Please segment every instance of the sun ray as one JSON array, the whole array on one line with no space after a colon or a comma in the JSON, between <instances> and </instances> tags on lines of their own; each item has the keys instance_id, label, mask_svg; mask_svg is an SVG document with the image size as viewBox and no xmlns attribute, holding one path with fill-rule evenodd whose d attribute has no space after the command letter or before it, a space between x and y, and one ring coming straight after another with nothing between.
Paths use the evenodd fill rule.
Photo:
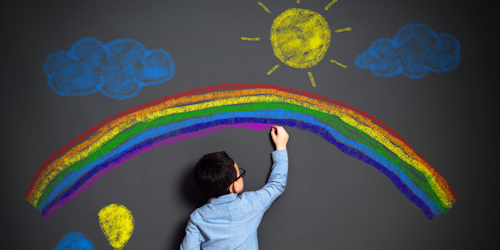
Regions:
<instances>
[{"instance_id":1,"label":"sun ray","mask_svg":"<svg viewBox=\"0 0 500 250\"><path fill-rule=\"evenodd\" d=\"M335 30L336 34L337 33L348 31L351 31L352 30L351 27L345 27L347 28L339 29Z\"/></svg>"},{"instance_id":2,"label":"sun ray","mask_svg":"<svg viewBox=\"0 0 500 250\"><path fill-rule=\"evenodd\" d=\"M349 66L340 63L332 59L331 58L330 62L334 63L344 68L347 68Z\"/></svg>"},{"instance_id":3,"label":"sun ray","mask_svg":"<svg viewBox=\"0 0 500 250\"><path fill-rule=\"evenodd\" d=\"M261 39L259 37L253 38L245 37L241 37L241 40L252 41L258 41Z\"/></svg>"},{"instance_id":4,"label":"sun ray","mask_svg":"<svg viewBox=\"0 0 500 250\"><path fill-rule=\"evenodd\" d=\"M273 73L280 65L278 64L276 65L272 68L272 69L267 72L267 75L269 75Z\"/></svg>"},{"instance_id":5,"label":"sun ray","mask_svg":"<svg viewBox=\"0 0 500 250\"><path fill-rule=\"evenodd\" d=\"M271 13L271 12L262 2L258 2L258 3L267 13Z\"/></svg>"},{"instance_id":6,"label":"sun ray","mask_svg":"<svg viewBox=\"0 0 500 250\"><path fill-rule=\"evenodd\" d=\"M312 84L312 87L316 87L316 85L315 81L311 72L308 72L309 77Z\"/></svg>"},{"instance_id":7,"label":"sun ray","mask_svg":"<svg viewBox=\"0 0 500 250\"><path fill-rule=\"evenodd\" d=\"M334 0L332 1L324 8L326 12L334 3L335 3L339 0Z\"/></svg>"}]
</instances>

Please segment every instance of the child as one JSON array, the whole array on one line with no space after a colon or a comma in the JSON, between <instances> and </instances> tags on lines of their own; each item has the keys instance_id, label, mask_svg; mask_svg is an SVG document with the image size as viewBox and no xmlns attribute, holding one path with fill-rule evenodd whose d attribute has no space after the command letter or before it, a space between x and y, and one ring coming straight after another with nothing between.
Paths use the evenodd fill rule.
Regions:
<instances>
[{"instance_id":1,"label":"child","mask_svg":"<svg viewBox=\"0 0 500 250\"><path fill-rule=\"evenodd\" d=\"M246 171L242 169L224 152L218 152L205 155L201 158L195 167L194 175L197 184L210 198L207 204L195 210L190 216L186 229L186 235L180 247L182 249L258 249L257 229L265 212L284 190L286 185L288 169L288 161L286 147L289 136L282 126L274 126L271 131L271 136L277 150L272 152L273 162L272 170L267 183L263 188L257 191L241 193L244 187L243 178Z\"/></svg>"}]
</instances>

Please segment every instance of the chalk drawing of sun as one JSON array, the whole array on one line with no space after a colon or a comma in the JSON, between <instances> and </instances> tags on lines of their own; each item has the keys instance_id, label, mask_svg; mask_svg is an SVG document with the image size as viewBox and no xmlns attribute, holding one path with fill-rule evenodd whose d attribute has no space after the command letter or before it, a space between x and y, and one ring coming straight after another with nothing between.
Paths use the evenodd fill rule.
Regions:
<instances>
[{"instance_id":1,"label":"chalk drawing of sun","mask_svg":"<svg viewBox=\"0 0 500 250\"><path fill-rule=\"evenodd\" d=\"M271 32L270 39L275 56L283 63L291 67L302 69L313 67L323 59L330 45L331 35L331 31L325 18L318 13L310 10L298 8L292 8L285 11L275 18L271 27ZM242 37L241 40L254 41L260 41L259 37L254 38ZM351 31L350 27L335 30L336 33ZM276 64L272 69L267 72L267 75L272 74L281 64ZM308 72L312 86L317 87L312 74ZM268 13L272 13L262 2L257 3ZM332 59L329 61L347 69L347 66ZM333 0L323 9L326 11L338 0ZM297 5L301 1L297 0Z\"/></svg>"}]
</instances>

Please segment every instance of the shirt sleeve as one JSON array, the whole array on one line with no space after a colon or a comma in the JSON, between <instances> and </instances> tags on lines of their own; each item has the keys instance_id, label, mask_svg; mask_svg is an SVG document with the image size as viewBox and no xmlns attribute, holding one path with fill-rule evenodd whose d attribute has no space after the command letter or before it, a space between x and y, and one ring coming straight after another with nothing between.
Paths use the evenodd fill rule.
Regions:
<instances>
[{"instance_id":1,"label":"shirt sleeve","mask_svg":"<svg viewBox=\"0 0 500 250\"><path fill-rule=\"evenodd\" d=\"M273 163L272 170L267 183L264 187L256 192L256 194L261 202L265 209L269 208L274 201L282 194L285 188L287 182L288 168L288 158L286 150L278 150L272 152Z\"/></svg>"},{"instance_id":2,"label":"shirt sleeve","mask_svg":"<svg viewBox=\"0 0 500 250\"><path fill-rule=\"evenodd\" d=\"M191 219L190 219L187 225L185 230L186 234L180 246L180 249L183 250L201 249L201 234L197 226L193 223Z\"/></svg>"}]
</instances>

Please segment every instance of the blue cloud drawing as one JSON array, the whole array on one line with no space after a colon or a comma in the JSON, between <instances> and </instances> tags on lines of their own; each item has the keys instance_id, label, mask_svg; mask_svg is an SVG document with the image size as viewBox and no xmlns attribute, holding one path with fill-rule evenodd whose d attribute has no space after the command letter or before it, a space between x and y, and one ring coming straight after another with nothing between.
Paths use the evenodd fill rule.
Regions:
<instances>
[{"instance_id":1,"label":"blue cloud drawing","mask_svg":"<svg viewBox=\"0 0 500 250\"><path fill-rule=\"evenodd\" d=\"M87 37L74 42L69 51L57 51L51 54L46 58L43 69L47 77L47 84L53 92L63 96L84 96L92 94L98 91L106 96L121 100L127 99L137 96L144 86L150 86L165 83L175 75L175 65L173 59L165 50L159 49L148 50L139 42L132 39L117 39L104 44L95 38Z\"/></svg>"},{"instance_id":2,"label":"blue cloud drawing","mask_svg":"<svg viewBox=\"0 0 500 250\"><path fill-rule=\"evenodd\" d=\"M455 36L445 33L437 33L429 27L423 24L416 23L406 25L399 29L393 40L385 38L375 40L371 45L369 49L358 55L354 61L356 66L362 69L370 69L373 75L381 77L390 77L402 74L409 78L416 79L420 79L426 76L429 71L439 73L450 71L456 69L459 65L461 60L460 51L460 44Z\"/></svg>"}]
</instances>

